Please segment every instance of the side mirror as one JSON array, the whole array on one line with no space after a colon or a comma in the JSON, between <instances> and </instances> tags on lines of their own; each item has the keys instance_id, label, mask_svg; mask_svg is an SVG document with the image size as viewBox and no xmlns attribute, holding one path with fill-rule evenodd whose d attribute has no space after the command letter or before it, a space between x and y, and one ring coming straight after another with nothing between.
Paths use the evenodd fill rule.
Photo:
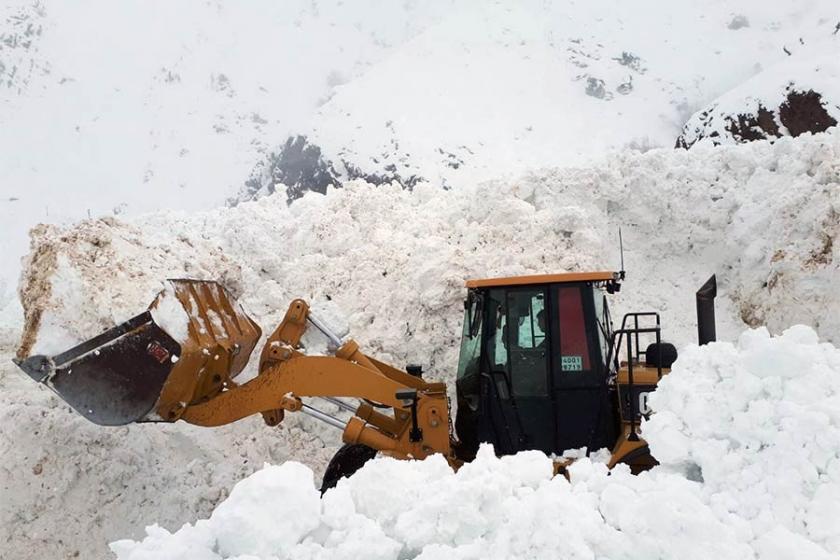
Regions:
<instances>
[{"instance_id":1,"label":"side mirror","mask_svg":"<svg viewBox=\"0 0 840 560\"><path fill-rule=\"evenodd\" d=\"M468 333L470 338L473 338L478 335L481 325L483 302L483 298L479 292L470 290L465 305L467 311Z\"/></svg>"}]
</instances>

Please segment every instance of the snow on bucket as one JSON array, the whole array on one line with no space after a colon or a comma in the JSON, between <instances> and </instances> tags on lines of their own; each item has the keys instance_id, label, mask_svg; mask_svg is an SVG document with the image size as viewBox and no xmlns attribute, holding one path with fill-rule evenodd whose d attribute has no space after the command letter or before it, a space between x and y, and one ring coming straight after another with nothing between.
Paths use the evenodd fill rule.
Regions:
<instances>
[{"instance_id":1,"label":"snow on bucket","mask_svg":"<svg viewBox=\"0 0 840 560\"><path fill-rule=\"evenodd\" d=\"M103 425L121 425L139 421L174 421L179 417L186 404L216 394L244 368L261 334L259 327L216 281L170 280L146 311L66 351L52 356L36 355L15 362L34 380L45 384L90 421Z\"/></svg>"}]
</instances>

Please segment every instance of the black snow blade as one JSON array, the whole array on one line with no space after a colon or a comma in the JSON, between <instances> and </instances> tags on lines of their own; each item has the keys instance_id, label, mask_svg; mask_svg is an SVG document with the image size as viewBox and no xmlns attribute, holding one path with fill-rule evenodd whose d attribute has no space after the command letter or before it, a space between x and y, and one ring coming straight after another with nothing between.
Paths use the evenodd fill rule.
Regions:
<instances>
[{"instance_id":1,"label":"black snow blade","mask_svg":"<svg viewBox=\"0 0 840 560\"><path fill-rule=\"evenodd\" d=\"M152 419L148 417L157 401L163 386L180 354L180 345L153 322L151 312L147 311L91 339L55 356L36 355L14 362L34 380L47 386L87 419L101 425L122 425Z\"/></svg>"}]
</instances>

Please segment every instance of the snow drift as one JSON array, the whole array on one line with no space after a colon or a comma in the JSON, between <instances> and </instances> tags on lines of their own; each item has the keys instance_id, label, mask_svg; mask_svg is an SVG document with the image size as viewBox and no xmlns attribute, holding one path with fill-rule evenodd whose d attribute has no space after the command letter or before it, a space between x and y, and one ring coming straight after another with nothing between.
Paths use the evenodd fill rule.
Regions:
<instances>
[{"instance_id":1,"label":"snow drift","mask_svg":"<svg viewBox=\"0 0 840 560\"><path fill-rule=\"evenodd\" d=\"M110 546L120 560L173 560L186 557L211 560L234 558L286 559L319 558L423 559L536 558L672 558L773 559L792 558L827 559L840 553L840 391L840 350L829 344L820 344L813 329L797 326L772 339L765 328L744 333L737 342L687 348L653 397L654 414L642 428L662 466L635 478L623 465L609 473L604 465L580 458L571 468L571 481L552 475L551 460L538 451L497 459L489 447L483 447L476 460L454 473L439 455L418 463L377 459L319 499L311 470L295 462L266 467L238 484L210 517L171 533L157 526L148 527L144 541L117 541Z\"/></svg>"}]
</instances>

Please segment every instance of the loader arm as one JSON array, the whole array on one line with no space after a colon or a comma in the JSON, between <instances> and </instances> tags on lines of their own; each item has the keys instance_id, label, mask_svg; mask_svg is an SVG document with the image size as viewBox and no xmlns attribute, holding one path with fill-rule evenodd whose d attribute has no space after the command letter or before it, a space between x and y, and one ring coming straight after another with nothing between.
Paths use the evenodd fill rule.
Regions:
<instances>
[{"instance_id":1,"label":"loader arm","mask_svg":"<svg viewBox=\"0 0 840 560\"><path fill-rule=\"evenodd\" d=\"M343 430L344 443L364 445L396 458L421 458L440 452L453 462L446 384L428 382L365 355L354 340L343 341L311 314L307 302L296 298L290 305L282 321L266 340L261 352L257 376L241 385L236 380L262 336L260 329L223 286L211 281L171 280L144 313L64 352L51 356L37 355L15 361L32 378L50 388L87 419L102 425L121 425L137 422L174 422L180 420L200 426L220 426L260 413L268 425L279 425L286 412L304 412ZM313 326L330 339L335 355L306 355L300 339ZM304 403L302 398L325 397L353 414L347 422ZM362 403L351 404L339 398L359 399Z\"/></svg>"},{"instance_id":2,"label":"loader arm","mask_svg":"<svg viewBox=\"0 0 840 560\"><path fill-rule=\"evenodd\" d=\"M308 397L355 398L373 402L390 409L388 414L375 410L371 404L361 403L344 427L343 442L353 444L362 444L397 458L423 458L434 453L451 454L446 386L442 383L429 383L362 354L356 341L348 340L337 349L334 356L306 356L300 350L300 339L309 323L325 328L310 316L309 307L302 299L291 303L284 319L267 341L261 356L258 376L242 385L234 385L202 402L187 406L180 418L189 423L205 426L224 425L261 412L267 423L273 425L281 422L285 411L294 412L308 409L301 399ZM336 337L327 330L326 334L337 341Z\"/></svg>"}]
</instances>

